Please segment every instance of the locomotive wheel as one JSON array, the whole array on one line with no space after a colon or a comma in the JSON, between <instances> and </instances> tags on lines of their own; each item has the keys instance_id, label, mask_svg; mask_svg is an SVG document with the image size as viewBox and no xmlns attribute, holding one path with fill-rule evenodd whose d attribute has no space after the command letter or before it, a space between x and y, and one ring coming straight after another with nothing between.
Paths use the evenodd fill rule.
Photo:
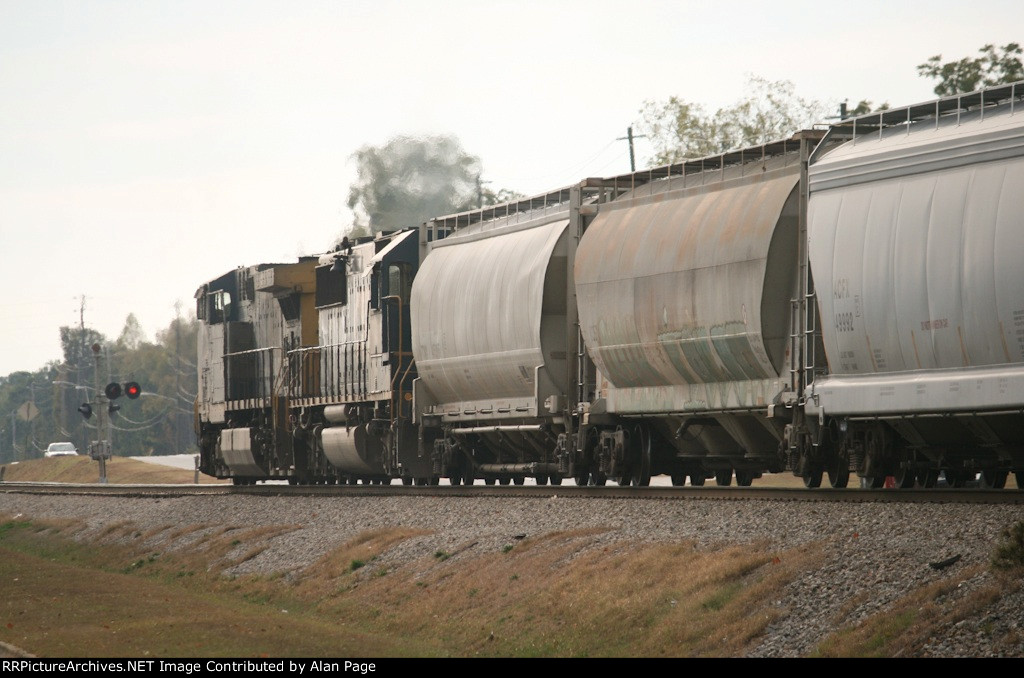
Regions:
<instances>
[{"instance_id":1,"label":"locomotive wheel","mask_svg":"<svg viewBox=\"0 0 1024 678\"><path fill-rule=\"evenodd\" d=\"M1014 470L1016 482L1018 489L1024 490L1024 469L1018 469Z\"/></svg>"},{"instance_id":2,"label":"locomotive wheel","mask_svg":"<svg viewBox=\"0 0 1024 678\"><path fill-rule=\"evenodd\" d=\"M672 474L671 476L672 486L684 486L686 481L686 474Z\"/></svg>"},{"instance_id":3,"label":"locomotive wheel","mask_svg":"<svg viewBox=\"0 0 1024 678\"><path fill-rule=\"evenodd\" d=\"M895 486L899 489L910 489L914 487L916 479L916 473L913 469L905 467L901 467L894 473Z\"/></svg>"},{"instance_id":4,"label":"locomotive wheel","mask_svg":"<svg viewBox=\"0 0 1024 678\"><path fill-rule=\"evenodd\" d=\"M945 471L946 479L949 486L953 488L962 488L965 486L967 478L967 473L961 469L951 469Z\"/></svg>"},{"instance_id":5,"label":"locomotive wheel","mask_svg":"<svg viewBox=\"0 0 1024 678\"><path fill-rule=\"evenodd\" d=\"M720 470L715 472L715 481L718 486L729 486L732 481L733 473L731 469L726 470Z\"/></svg>"},{"instance_id":6,"label":"locomotive wheel","mask_svg":"<svg viewBox=\"0 0 1024 678\"><path fill-rule=\"evenodd\" d=\"M754 473L749 471L741 471L737 469L735 472L737 486L746 487L751 486L754 478Z\"/></svg>"},{"instance_id":7,"label":"locomotive wheel","mask_svg":"<svg viewBox=\"0 0 1024 678\"><path fill-rule=\"evenodd\" d=\"M525 481L525 476L519 475L515 476L514 476L512 480L514 484L520 486L524 485Z\"/></svg>"},{"instance_id":8,"label":"locomotive wheel","mask_svg":"<svg viewBox=\"0 0 1024 678\"><path fill-rule=\"evenodd\" d=\"M508 477L502 477L504 478L500 478L498 482L502 485L505 486L505 485L509 485L512 479Z\"/></svg>"},{"instance_id":9,"label":"locomotive wheel","mask_svg":"<svg viewBox=\"0 0 1024 678\"><path fill-rule=\"evenodd\" d=\"M555 474L551 474L549 477L550 484L553 486L561 486L563 478L559 475Z\"/></svg>"},{"instance_id":10,"label":"locomotive wheel","mask_svg":"<svg viewBox=\"0 0 1024 678\"><path fill-rule=\"evenodd\" d=\"M449 481L452 486L457 486L461 484L462 479L460 474L458 470L454 470L450 472Z\"/></svg>"},{"instance_id":11,"label":"locomotive wheel","mask_svg":"<svg viewBox=\"0 0 1024 678\"><path fill-rule=\"evenodd\" d=\"M1004 489L1008 475L1008 470L992 469L990 470L983 470L981 474L981 486L989 489Z\"/></svg>"},{"instance_id":12,"label":"locomotive wheel","mask_svg":"<svg viewBox=\"0 0 1024 678\"><path fill-rule=\"evenodd\" d=\"M485 485L487 485L491 486L495 485L496 479L492 477L488 477L484 479Z\"/></svg>"},{"instance_id":13,"label":"locomotive wheel","mask_svg":"<svg viewBox=\"0 0 1024 678\"><path fill-rule=\"evenodd\" d=\"M605 486L607 482L607 477L605 474L598 471L591 472L590 480L591 486ZM1020 479L1024 479L1024 471L1017 477Z\"/></svg>"},{"instance_id":14,"label":"locomotive wheel","mask_svg":"<svg viewBox=\"0 0 1024 678\"><path fill-rule=\"evenodd\" d=\"M864 476L862 479L862 487L869 489L880 489L884 487L885 479L885 475L876 475L874 476Z\"/></svg>"},{"instance_id":15,"label":"locomotive wheel","mask_svg":"<svg viewBox=\"0 0 1024 678\"><path fill-rule=\"evenodd\" d=\"M695 475L691 474L690 477L690 482L691 486L701 487L705 485L706 479L702 474Z\"/></svg>"},{"instance_id":16,"label":"locomotive wheel","mask_svg":"<svg viewBox=\"0 0 1024 678\"><path fill-rule=\"evenodd\" d=\"M433 486L438 486L440 483L440 477L439 477L434 476L430 477L428 481L428 485Z\"/></svg>"},{"instance_id":17,"label":"locomotive wheel","mask_svg":"<svg viewBox=\"0 0 1024 678\"><path fill-rule=\"evenodd\" d=\"M918 481L921 486L925 488L934 488L936 485L940 471L937 469L928 469L922 470L918 473Z\"/></svg>"},{"instance_id":18,"label":"locomotive wheel","mask_svg":"<svg viewBox=\"0 0 1024 678\"><path fill-rule=\"evenodd\" d=\"M574 476L574 481L577 486L583 487L588 485L590 480L590 476L589 472L583 472L585 473L580 473Z\"/></svg>"},{"instance_id":19,"label":"locomotive wheel","mask_svg":"<svg viewBox=\"0 0 1024 678\"><path fill-rule=\"evenodd\" d=\"M537 474L535 477L535 483L539 486L547 485L548 480L548 476L544 474Z\"/></svg>"},{"instance_id":20,"label":"locomotive wheel","mask_svg":"<svg viewBox=\"0 0 1024 678\"><path fill-rule=\"evenodd\" d=\"M405 486L411 486L413 483L413 478L409 476L403 476L401 480L402 480L402 485Z\"/></svg>"}]
</instances>

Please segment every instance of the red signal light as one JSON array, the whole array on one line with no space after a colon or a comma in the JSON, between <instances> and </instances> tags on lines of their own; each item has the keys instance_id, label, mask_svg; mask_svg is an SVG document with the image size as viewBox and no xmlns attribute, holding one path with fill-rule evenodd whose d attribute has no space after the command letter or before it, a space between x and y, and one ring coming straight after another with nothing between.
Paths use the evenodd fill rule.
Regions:
<instances>
[{"instance_id":1,"label":"red signal light","mask_svg":"<svg viewBox=\"0 0 1024 678\"><path fill-rule=\"evenodd\" d=\"M134 399L138 398L141 394L141 388L138 383L134 382L129 382L125 384L124 391L125 395L130 399Z\"/></svg>"}]
</instances>

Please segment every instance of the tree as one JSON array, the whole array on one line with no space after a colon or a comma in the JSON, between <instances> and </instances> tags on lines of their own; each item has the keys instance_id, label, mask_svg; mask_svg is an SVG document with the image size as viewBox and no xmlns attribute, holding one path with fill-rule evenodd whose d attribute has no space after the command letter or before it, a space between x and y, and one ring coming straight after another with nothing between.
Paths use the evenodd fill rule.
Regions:
<instances>
[{"instance_id":1,"label":"tree","mask_svg":"<svg viewBox=\"0 0 1024 678\"><path fill-rule=\"evenodd\" d=\"M466 152L454 136L431 136L419 138L400 136L391 139L383 147L365 145L352 156L356 159L358 178L349 189L348 206L355 211L355 219L347 234L351 236L367 235L384 230L392 230L418 225L430 218L462 211L516 197L515 193L504 189L494 192L484 188L480 179L482 172L480 159Z\"/></svg>"},{"instance_id":2,"label":"tree","mask_svg":"<svg viewBox=\"0 0 1024 678\"><path fill-rule=\"evenodd\" d=\"M718 153L734 148L765 143L786 137L824 118L829 110L828 104L813 100L806 100L796 95L793 83L788 81L771 82L758 76L749 76L747 85L748 95L734 104L717 110L713 115L708 115L703 106L674 97L665 102L646 101L640 111L641 120L636 127L654 143L655 153L650 160L653 164L667 164L681 161L685 159Z\"/></svg>"},{"instance_id":3,"label":"tree","mask_svg":"<svg viewBox=\"0 0 1024 678\"><path fill-rule=\"evenodd\" d=\"M146 341L145 334L137 318L133 313L129 313L125 320L125 324L117 340L117 345L120 347L135 350Z\"/></svg>"},{"instance_id":4,"label":"tree","mask_svg":"<svg viewBox=\"0 0 1024 678\"><path fill-rule=\"evenodd\" d=\"M1014 42L999 48L989 44L979 49L980 56L975 58L966 57L959 60L942 63L942 55L936 55L916 67L920 76L939 80L933 91L938 95L944 96L973 91L978 89L1024 79L1024 66L1021 59L1022 53L1021 45Z\"/></svg>"}]
</instances>

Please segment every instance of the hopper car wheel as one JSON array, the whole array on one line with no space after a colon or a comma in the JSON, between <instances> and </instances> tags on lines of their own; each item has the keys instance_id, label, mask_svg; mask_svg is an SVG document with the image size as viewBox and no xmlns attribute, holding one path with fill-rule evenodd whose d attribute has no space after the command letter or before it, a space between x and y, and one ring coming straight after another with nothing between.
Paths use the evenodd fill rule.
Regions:
<instances>
[{"instance_id":1,"label":"hopper car wheel","mask_svg":"<svg viewBox=\"0 0 1024 678\"><path fill-rule=\"evenodd\" d=\"M937 469L926 469L920 471L918 474L918 481L921 486L925 488L934 488L937 483L940 471Z\"/></svg>"},{"instance_id":2,"label":"hopper car wheel","mask_svg":"<svg viewBox=\"0 0 1024 678\"><path fill-rule=\"evenodd\" d=\"M1017 469L1014 471L1017 487L1019 489L1024 491L1024 469Z\"/></svg>"},{"instance_id":3,"label":"hopper car wheel","mask_svg":"<svg viewBox=\"0 0 1024 678\"><path fill-rule=\"evenodd\" d=\"M428 483L426 483L430 486L438 486L440 483L440 477L434 476L433 476L428 479Z\"/></svg>"},{"instance_id":4,"label":"hopper car wheel","mask_svg":"<svg viewBox=\"0 0 1024 678\"><path fill-rule=\"evenodd\" d=\"M452 471L449 476L449 481L451 486L457 486L461 484L462 477L458 471Z\"/></svg>"},{"instance_id":5,"label":"hopper car wheel","mask_svg":"<svg viewBox=\"0 0 1024 678\"><path fill-rule=\"evenodd\" d=\"M875 475L873 476L864 476L862 479L862 487L868 489L880 489L884 487L885 479L885 475Z\"/></svg>"},{"instance_id":6,"label":"hopper car wheel","mask_svg":"<svg viewBox=\"0 0 1024 678\"><path fill-rule=\"evenodd\" d=\"M512 481L512 478L508 477L503 477L505 478L500 478L498 482L502 485L505 486L509 485ZM516 483L519 484L521 483Z\"/></svg>"},{"instance_id":7,"label":"hopper car wheel","mask_svg":"<svg viewBox=\"0 0 1024 678\"><path fill-rule=\"evenodd\" d=\"M844 456L833 460L830 465L827 473L830 485L834 488L846 488L848 485L850 471L849 470L849 462Z\"/></svg>"},{"instance_id":8,"label":"hopper car wheel","mask_svg":"<svg viewBox=\"0 0 1024 678\"><path fill-rule=\"evenodd\" d=\"M578 474L574 476L574 481L577 486L583 487L588 485L590 480L590 473L588 472L578 473Z\"/></svg>"},{"instance_id":9,"label":"hopper car wheel","mask_svg":"<svg viewBox=\"0 0 1024 678\"><path fill-rule=\"evenodd\" d=\"M409 486L413 485L413 483L414 479L412 477L408 476L403 476L402 479L402 485L405 486Z\"/></svg>"},{"instance_id":10,"label":"hopper car wheel","mask_svg":"<svg viewBox=\"0 0 1024 678\"><path fill-rule=\"evenodd\" d=\"M684 486L686 481L686 474L671 474L671 481L673 486Z\"/></svg>"},{"instance_id":11,"label":"hopper car wheel","mask_svg":"<svg viewBox=\"0 0 1024 678\"><path fill-rule=\"evenodd\" d=\"M591 472L590 480L591 486L605 486L607 482L607 477L605 474L598 471ZM1024 478L1024 472L1022 472L1019 478Z\"/></svg>"},{"instance_id":12,"label":"hopper car wheel","mask_svg":"<svg viewBox=\"0 0 1024 678\"><path fill-rule=\"evenodd\" d=\"M695 475L691 474L690 477L690 482L691 486L700 487L705 485L706 479L702 474Z\"/></svg>"},{"instance_id":13,"label":"hopper car wheel","mask_svg":"<svg viewBox=\"0 0 1024 678\"><path fill-rule=\"evenodd\" d=\"M754 473L749 471L741 471L737 469L735 473L737 486L746 487L751 486L754 478Z\"/></svg>"},{"instance_id":14,"label":"hopper car wheel","mask_svg":"<svg viewBox=\"0 0 1024 678\"><path fill-rule=\"evenodd\" d=\"M495 485L495 479L491 477L489 477L484 479L485 485L487 485L491 486Z\"/></svg>"},{"instance_id":15,"label":"hopper car wheel","mask_svg":"<svg viewBox=\"0 0 1024 678\"><path fill-rule=\"evenodd\" d=\"M561 486L563 478L559 475L553 474L549 476L550 485L555 486Z\"/></svg>"},{"instance_id":16,"label":"hopper car wheel","mask_svg":"<svg viewBox=\"0 0 1024 678\"><path fill-rule=\"evenodd\" d=\"M804 469L802 477L805 488L820 488L823 476L823 469L819 466L810 462L809 467Z\"/></svg>"},{"instance_id":17,"label":"hopper car wheel","mask_svg":"<svg viewBox=\"0 0 1024 678\"><path fill-rule=\"evenodd\" d=\"M547 485L548 480L548 476L544 474L538 474L535 478L535 483L539 486Z\"/></svg>"},{"instance_id":18,"label":"hopper car wheel","mask_svg":"<svg viewBox=\"0 0 1024 678\"><path fill-rule=\"evenodd\" d=\"M992 469L990 470L983 470L981 474L981 482L983 487L991 489L1002 489L1005 487L1008 474L1008 470Z\"/></svg>"},{"instance_id":19,"label":"hopper car wheel","mask_svg":"<svg viewBox=\"0 0 1024 678\"><path fill-rule=\"evenodd\" d=\"M916 473L913 469L905 467L900 467L894 475L895 485L897 489L910 489L914 487L916 479Z\"/></svg>"},{"instance_id":20,"label":"hopper car wheel","mask_svg":"<svg viewBox=\"0 0 1024 678\"><path fill-rule=\"evenodd\" d=\"M524 485L525 481L525 476L519 475L515 476L512 478L514 484L519 486Z\"/></svg>"},{"instance_id":21,"label":"hopper car wheel","mask_svg":"<svg viewBox=\"0 0 1024 678\"><path fill-rule=\"evenodd\" d=\"M731 485L733 474L732 469L720 470L715 472L715 481L718 486L727 486Z\"/></svg>"},{"instance_id":22,"label":"hopper car wheel","mask_svg":"<svg viewBox=\"0 0 1024 678\"><path fill-rule=\"evenodd\" d=\"M651 471L651 443L650 432L646 426L641 425L636 427L634 439L638 442L634 455L633 462L632 485L638 487L645 487L650 485Z\"/></svg>"}]
</instances>

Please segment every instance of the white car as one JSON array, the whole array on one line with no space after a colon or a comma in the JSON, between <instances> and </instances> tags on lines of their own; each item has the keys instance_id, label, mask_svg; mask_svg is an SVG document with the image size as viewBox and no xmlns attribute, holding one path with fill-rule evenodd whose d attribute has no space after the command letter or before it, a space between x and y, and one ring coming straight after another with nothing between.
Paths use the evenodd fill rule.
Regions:
<instances>
[{"instance_id":1,"label":"white car","mask_svg":"<svg viewBox=\"0 0 1024 678\"><path fill-rule=\"evenodd\" d=\"M44 456L47 458L62 456L77 456L77 450L74 444L70 442L58 442L49 444Z\"/></svg>"}]
</instances>

